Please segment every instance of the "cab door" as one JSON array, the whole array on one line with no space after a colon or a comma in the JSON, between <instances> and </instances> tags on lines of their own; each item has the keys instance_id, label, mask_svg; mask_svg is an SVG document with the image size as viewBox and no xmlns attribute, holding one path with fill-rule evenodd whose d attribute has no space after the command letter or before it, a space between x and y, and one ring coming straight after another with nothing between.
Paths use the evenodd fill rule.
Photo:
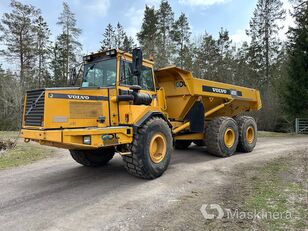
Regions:
<instances>
[{"instance_id":1,"label":"cab door","mask_svg":"<svg viewBox=\"0 0 308 231\"><path fill-rule=\"evenodd\" d=\"M133 124L137 122L144 115L149 111L157 111L159 110L156 93L155 86L153 68L151 64L143 62L141 73L139 80L133 75L132 67L132 63L131 59L121 59L119 67L119 77L118 94L129 94L129 91L132 91L130 87L134 85L139 85L141 88L140 93L145 93L151 95L152 101L150 105L134 105L132 101L119 101L119 120L120 124Z\"/></svg>"}]
</instances>

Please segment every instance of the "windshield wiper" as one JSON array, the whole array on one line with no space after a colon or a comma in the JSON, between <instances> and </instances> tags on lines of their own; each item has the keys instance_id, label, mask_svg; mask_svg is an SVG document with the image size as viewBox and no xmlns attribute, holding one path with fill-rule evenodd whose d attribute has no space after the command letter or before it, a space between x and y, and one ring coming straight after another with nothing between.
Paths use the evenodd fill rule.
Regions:
<instances>
[{"instance_id":1,"label":"windshield wiper","mask_svg":"<svg viewBox=\"0 0 308 231\"><path fill-rule=\"evenodd\" d=\"M94 66L95 68L96 63L93 63L87 70L84 76L84 78L86 78L90 70L93 70Z\"/></svg>"}]
</instances>

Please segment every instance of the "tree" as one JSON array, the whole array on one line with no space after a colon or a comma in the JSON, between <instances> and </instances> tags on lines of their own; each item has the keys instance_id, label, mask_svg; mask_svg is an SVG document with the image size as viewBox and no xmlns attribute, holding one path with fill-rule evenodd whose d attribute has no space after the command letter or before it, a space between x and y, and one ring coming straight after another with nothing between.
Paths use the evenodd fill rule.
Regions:
<instances>
[{"instance_id":1,"label":"tree","mask_svg":"<svg viewBox=\"0 0 308 231\"><path fill-rule=\"evenodd\" d=\"M295 6L293 15L295 19L295 26L289 29L289 33L288 54L289 58L288 63L288 77L285 82L285 87L282 92L283 100L285 106L285 110L289 117L293 119L296 117L308 117L308 26L308 2L303 0L299 0Z\"/></svg>"},{"instance_id":2,"label":"tree","mask_svg":"<svg viewBox=\"0 0 308 231\"><path fill-rule=\"evenodd\" d=\"M137 33L137 37L144 54L144 57L156 56L157 52L158 40L158 21L157 14L154 8L155 7L149 7L146 5L144 13L143 23L142 24L141 29L139 33Z\"/></svg>"},{"instance_id":3,"label":"tree","mask_svg":"<svg viewBox=\"0 0 308 231\"><path fill-rule=\"evenodd\" d=\"M40 88L41 87L45 84L47 83L49 77L48 66L48 61L50 53L50 47L51 43L49 39L51 33L46 22L44 20L42 16L40 15L37 19L35 23L36 23L36 25L34 29L35 35L36 49L37 63L37 82L36 87Z\"/></svg>"},{"instance_id":4,"label":"tree","mask_svg":"<svg viewBox=\"0 0 308 231\"><path fill-rule=\"evenodd\" d=\"M57 24L61 26L62 30L61 34L57 38L56 44L58 45L60 53L59 56L63 63L62 68L62 78L67 84L69 77L69 71L70 67L76 64L77 60L77 55L81 49L82 46L78 39L81 33L81 29L76 26L76 20L75 15L70 9L69 5L65 1L63 4L63 10L59 16Z\"/></svg>"},{"instance_id":5,"label":"tree","mask_svg":"<svg viewBox=\"0 0 308 231\"><path fill-rule=\"evenodd\" d=\"M1 22L1 36L0 36L3 40L6 48L3 52L7 59L14 62L17 61L19 69L19 82L22 89L24 89L27 81L33 74L33 68L35 60L35 51L36 47L35 40L35 29L34 25L40 12L40 11L31 5L25 5L17 1L12 0L10 4L12 11L9 13L4 13Z\"/></svg>"},{"instance_id":6,"label":"tree","mask_svg":"<svg viewBox=\"0 0 308 231\"><path fill-rule=\"evenodd\" d=\"M125 35L125 36L121 50L122 49L124 51L132 53L133 48L135 45L134 39L132 37Z\"/></svg>"},{"instance_id":7,"label":"tree","mask_svg":"<svg viewBox=\"0 0 308 231\"><path fill-rule=\"evenodd\" d=\"M217 80L217 74L219 57L220 57L219 53L219 49L216 41L212 36L207 33L205 33L201 38L201 40L197 46L196 47L196 52L195 50L196 55L194 63L194 74L199 77L202 78L212 80Z\"/></svg>"},{"instance_id":8,"label":"tree","mask_svg":"<svg viewBox=\"0 0 308 231\"><path fill-rule=\"evenodd\" d=\"M127 36L122 25L118 22L116 26L115 33L115 48L121 49L122 48L123 48L124 41Z\"/></svg>"},{"instance_id":9,"label":"tree","mask_svg":"<svg viewBox=\"0 0 308 231\"><path fill-rule=\"evenodd\" d=\"M112 25L109 23L107 26L103 35L103 41L101 43L101 50L106 50L114 48L116 46L115 41L115 30L114 30Z\"/></svg>"},{"instance_id":10,"label":"tree","mask_svg":"<svg viewBox=\"0 0 308 231\"><path fill-rule=\"evenodd\" d=\"M172 38L172 29L174 21L174 14L170 5L167 0L162 0L159 9L157 13L158 25L157 23L158 35L158 50L156 62L158 67L161 67L171 63L172 55L174 50L174 46Z\"/></svg>"},{"instance_id":11,"label":"tree","mask_svg":"<svg viewBox=\"0 0 308 231\"><path fill-rule=\"evenodd\" d=\"M228 31L221 28L217 42L217 44L219 52L219 59L217 65L219 66L217 80L220 81L230 83L234 83L235 81L234 71L234 66L235 66L233 54L234 50L231 46L232 42L230 39Z\"/></svg>"},{"instance_id":12,"label":"tree","mask_svg":"<svg viewBox=\"0 0 308 231\"><path fill-rule=\"evenodd\" d=\"M254 11L253 16L250 22L250 27L247 33L251 38L251 44L250 48L255 64L255 66L259 74L260 82L261 85L265 83L269 84L270 80L271 70L271 65L273 64L273 60L279 51L281 43L277 37L278 32L283 28L278 25L278 22L285 19L285 11L282 7L283 5L280 0L258 0L256 8Z\"/></svg>"},{"instance_id":13,"label":"tree","mask_svg":"<svg viewBox=\"0 0 308 231\"><path fill-rule=\"evenodd\" d=\"M184 65L186 59L190 57L187 57L188 46L190 42L190 38L191 32L187 17L186 17L184 13L180 13L182 14L178 18L173 25L172 36L172 38L175 43L175 49L177 56L175 60L175 62L178 66L182 68L186 68Z\"/></svg>"},{"instance_id":14,"label":"tree","mask_svg":"<svg viewBox=\"0 0 308 231\"><path fill-rule=\"evenodd\" d=\"M127 35L122 25L118 22L115 28L109 23L107 26L103 35L103 39L101 43L101 49L102 51L110 49L119 49L125 51L131 51L133 46L134 46L134 41L132 37L127 36Z\"/></svg>"}]
</instances>

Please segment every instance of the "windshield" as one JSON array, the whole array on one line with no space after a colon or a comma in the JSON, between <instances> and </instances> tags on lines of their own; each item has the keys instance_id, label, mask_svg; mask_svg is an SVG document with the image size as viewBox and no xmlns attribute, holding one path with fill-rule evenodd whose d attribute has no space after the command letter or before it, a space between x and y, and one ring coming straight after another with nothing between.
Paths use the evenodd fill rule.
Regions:
<instances>
[{"instance_id":1,"label":"windshield","mask_svg":"<svg viewBox=\"0 0 308 231\"><path fill-rule=\"evenodd\" d=\"M104 87L115 86L116 80L116 59L110 59L106 60L103 60L89 63L85 65L84 72L84 76L83 80L82 87Z\"/></svg>"}]
</instances>

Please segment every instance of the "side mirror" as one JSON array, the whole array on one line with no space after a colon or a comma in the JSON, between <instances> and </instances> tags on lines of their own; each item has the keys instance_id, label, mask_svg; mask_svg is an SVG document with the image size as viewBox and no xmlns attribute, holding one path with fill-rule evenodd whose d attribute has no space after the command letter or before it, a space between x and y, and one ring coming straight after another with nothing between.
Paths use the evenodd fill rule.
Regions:
<instances>
[{"instance_id":1,"label":"side mirror","mask_svg":"<svg viewBox=\"0 0 308 231\"><path fill-rule=\"evenodd\" d=\"M132 60L133 58L133 64L132 62L133 70L133 75L137 77L137 82L139 86L140 84L140 78L142 67L142 61L143 57L142 56L142 52L141 48L134 48L132 53L133 57Z\"/></svg>"}]
</instances>

